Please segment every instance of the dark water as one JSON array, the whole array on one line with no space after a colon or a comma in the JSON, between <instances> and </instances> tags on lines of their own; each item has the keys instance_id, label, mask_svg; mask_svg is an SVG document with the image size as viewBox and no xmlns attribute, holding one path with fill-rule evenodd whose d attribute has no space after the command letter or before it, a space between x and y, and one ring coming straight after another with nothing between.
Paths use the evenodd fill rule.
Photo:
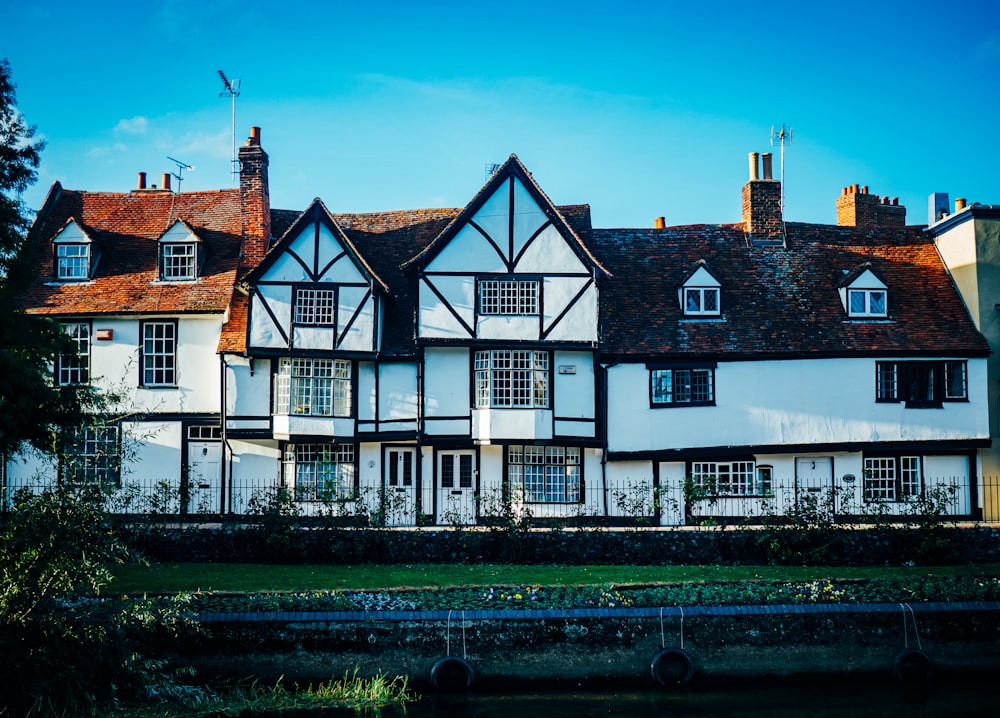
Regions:
<instances>
[{"instance_id":1,"label":"dark water","mask_svg":"<svg viewBox=\"0 0 1000 718\"><path fill-rule=\"evenodd\" d=\"M935 685L922 689L904 689L892 684L831 684L744 686L706 690L691 688L675 691L649 689L629 692L585 692L563 691L546 693L476 694L457 696L426 696L403 711L383 710L380 718L595 718L599 716L633 716L637 718L777 718L805 716L812 718L836 717L935 718L949 716L1000 716L1000 677L958 684ZM318 714L329 718L359 715L352 712L335 711Z\"/></svg>"}]
</instances>

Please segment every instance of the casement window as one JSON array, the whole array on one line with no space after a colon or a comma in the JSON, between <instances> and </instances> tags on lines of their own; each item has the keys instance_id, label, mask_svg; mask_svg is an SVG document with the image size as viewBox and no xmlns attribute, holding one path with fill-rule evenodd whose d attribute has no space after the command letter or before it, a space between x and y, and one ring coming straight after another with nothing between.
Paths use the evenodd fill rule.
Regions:
<instances>
[{"instance_id":1,"label":"casement window","mask_svg":"<svg viewBox=\"0 0 1000 718\"><path fill-rule=\"evenodd\" d=\"M480 315L537 315L539 311L539 284L538 280L504 280L484 279L479 281Z\"/></svg>"},{"instance_id":2,"label":"casement window","mask_svg":"<svg viewBox=\"0 0 1000 718\"><path fill-rule=\"evenodd\" d=\"M90 275L90 244L66 243L56 245L56 278L60 280L87 280Z\"/></svg>"},{"instance_id":3,"label":"casement window","mask_svg":"<svg viewBox=\"0 0 1000 718\"><path fill-rule=\"evenodd\" d=\"M508 474L510 488L516 492L520 491L524 501L532 503L572 503L581 501L582 470L581 449L577 447L537 446L513 446L508 446Z\"/></svg>"},{"instance_id":4,"label":"casement window","mask_svg":"<svg viewBox=\"0 0 1000 718\"><path fill-rule=\"evenodd\" d=\"M352 498L355 487L356 468L355 457L355 447L350 444L317 443L290 444L285 447L283 459L283 474L285 486L291 490L297 501L315 501L328 502L336 500Z\"/></svg>"},{"instance_id":5,"label":"casement window","mask_svg":"<svg viewBox=\"0 0 1000 718\"><path fill-rule=\"evenodd\" d=\"M720 288L692 287L684 287L684 316L718 316L720 312Z\"/></svg>"},{"instance_id":6,"label":"casement window","mask_svg":"<svg viewBox=\"0 0 1000 718\"><path fill-rule=\"evenodd\" d=\"M197 278L197 248L195 243L161 242L160 278L164 281L189 281Z\"/></svg>"},{"instance_id":7,"label":"casement window","mask_svg":"<svg viewBox=\"0 0 1000 718\"><path fill-rule=\"evenodd\" d=\"M172 387L177 385L177 323L173 321L147 321L142 323L141 361L142 365L142 387Z\"/></svg>"},{"instance_id":8,"label":"casement window","mask_svg":"<svg viewBox=\"0 0 1000 718\"><path fill-rule=\"evenodd\" d=\"M968 397L967 374L967 361L909 361L905 362L876 362L876 402L904 402L907 408L939 408L943 401L966 401Z\"/></svg>"},{"instance_id":9,"label":"casement window","mask_svg":"<svg viewBox=\"0 0 1000 718\"><path fill-rule=\"evenodd\" d=\"M64 453L61 462L61 475L63 480L73 485L88 485L117 486L120 482L120 432L117 424L89 426L68 430L64 438Z\"/></svg>"},{"instance_id":10,"label":"casement window","mask_svg":"<svg viewBox=\"0 0 1000 718\"><path fill-rule=\"evenodd\" d=\"M550 379L549 374L549 352L537 350L491 350L475 352L476 408L548 408Z\"/></svg>"},{"instance_id":11,"label":"casement window","mask_svg":"<svg viewBox=\"0 0 1000 718\"><path fill-rule=\"evenodd\" d=\"M759 494L762 487L758 480L758 475L755 469L755 461L734 461L730 462L691 462L691 477L696 487L705 490L709 495L720 496L742 496ZM771 480L768 473L767 478Z\"/></svg>"},{"instance_id":12,"label":"casement window","mask_svg":"<svg viewBox=\"0 0 1000 718\"><path fill-rule=\"evenodd\" d=\"M315 416L350 417L352 412L352 364L350 360L336 359L283 358L279 360L276 382L276 402L275 413Z\"/></svg>"},{"instance_id":13,"label":"casement window","mask_svg":"<svg viewBox=\"0 0 1000 718\"><path fill-rule=\"evenodd\" d=\"M848 289L848 316L853 317L887 317L887 291L883 289Z\"/></svg>"},{"instance_id":14,"label":"casement window","mask_svg":"<svg viewBox=\"0 0 1000 718\"><path fill-rule=\"evenodd\" d=\"M66 323L61 326L68 338L63 352L59 355L57 363L57 383L62 386L87 384L90 380L91 328L90 324L86 322L79 323Z\"/></svg>"},{"instance_id":15,"label":"casement window","mask_svg":"<svg viewBox=\"0 0 1000 718\"><path fill-rule=\"evenodd\" d=\"M773 490L773 467L769 465L758 465L756 469L756 482L753 493L763 496L768 496L772 494Z\"/></svg>"},{"instance_id":16,"label":"casement window","mask_svg":"<svg viewBox=\"0 0 1000 718\"><path fill-rule=\"evenodd\" d=\"M702 405L700 406L714 405L714 367L677 367L675 368L651 368L650 373L650 398L652 407L691 406Z\"/></svg>"},{"instance_id":17,"label":"casement window","mask_svg":"<svg viewBox=\"0 0 1000 718\"><path fill-rule=\"evenodd\" d=\"M297 289L295 300L295 323L302 325L331 326L335 325L336 307L335 290L331 289Z\"/></svg>"},{"instance_id":18,"label":"casement window","mask_svg":"<svg viewBox=\"0 0 1000 718\"><path fill-rule=\"evenodd\" d=\"M923 484L922 475L921 460L919 456L901 456L897 457L864 457L864 479L863 486L865 501L904 501L921 493Z\"/></svg>"}]
</instances>

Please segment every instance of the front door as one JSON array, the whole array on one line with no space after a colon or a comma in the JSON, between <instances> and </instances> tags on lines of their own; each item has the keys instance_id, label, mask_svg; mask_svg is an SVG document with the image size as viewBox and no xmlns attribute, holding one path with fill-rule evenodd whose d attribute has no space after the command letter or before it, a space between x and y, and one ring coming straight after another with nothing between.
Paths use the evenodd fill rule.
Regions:
<instances>
[{"instance_id":1,"label":"front door","mask_svg":"<svg viewBox=\"0 0 1000 718\"><path fill-rule=\"evenodd\" d=\"M188 446L188 513L219 513L222 445L220 441L189 441Z\"/></svg>"},{"instance_id":2,"label":"front door","mask_svg":"<svg viewBox=\"0 0 1000 718\"><path fill-rule=\"evenodd\" d=\"M800 509L815 509L825 514L833 514L836 510L833 492L833 457L816 457L814 458L797 458L796 463L796 491L797 501Z\"/></svg>"},{"instance_id":3,"label":"front door","mask_svg":"<svg viewBox=\"0 0 1000 718\"><path fill-rule=\"evenodd\" d=\"M385 451L385 498L386 526L416 526L416 478L415 474L416 460L416 449L408 447L387 447Z\"/></svg>"},{"instance_id":4,"label":"front door","mask_svg":"<svg viewBox=\"0 0 1000 718\"><path fill-rule=\"evenodd\" d=\"M439 524L450 525L471 525L476 523L475 484L475 450L451 450L438 452L437 479L437 520Z\"/></svg>"}]
</instances>

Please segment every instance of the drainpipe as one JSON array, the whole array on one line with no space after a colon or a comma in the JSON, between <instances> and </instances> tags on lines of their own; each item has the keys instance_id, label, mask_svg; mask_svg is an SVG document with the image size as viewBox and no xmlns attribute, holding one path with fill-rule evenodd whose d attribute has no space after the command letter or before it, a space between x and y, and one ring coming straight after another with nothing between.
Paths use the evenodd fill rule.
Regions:
<instances>
[{"instance_id":1,"label":"drainpipe","mask_svg":"<svg viewBox=\"0 0 1000 718\"><path fill-rule=\"evenodd\" d=\"M221 513L231 513L231 505L227 508L227 496L231 497L231 492L227 492L227 483L231 474L231 463L232 451L228 441L227 430L227 394L226 389L227 385L226 374L228 367L224 353L220 353L220 370L221 374L220 389L221 400L220 411L223 454L221 465L219 508Z\"/></svg>"}]
</instances>

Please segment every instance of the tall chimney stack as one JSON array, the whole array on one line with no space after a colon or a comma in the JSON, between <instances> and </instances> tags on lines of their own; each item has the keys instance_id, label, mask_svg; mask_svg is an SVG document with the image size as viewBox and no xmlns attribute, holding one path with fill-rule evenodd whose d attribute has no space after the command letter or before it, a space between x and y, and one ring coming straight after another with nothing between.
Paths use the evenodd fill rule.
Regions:
<instances>
[{"instance_id":1,"label":"tall chimney stack","mask_svg":"<svg viewBox=\"0 0 1000 718\"><path fill-rule=\"evenodd\" d=\"M269 159L267 153L261 148L261 132L259 127L252 127L245 145L239 149L240 191L243 227L243 248L240 272L243 273L255 267L263 258L267 251L271 237L271 212L269 194L268 171Z\"/></svg>"},{"instance_id":2,"label":"tall chimney stack","mask_svg":"<svg viewBox=\"0 0 1000 718\"><path fill-rule=\"evenodd\" d=\"M898 204L898 198L881 197L876 194L870 194L868 185L861 186L855 184L843 189L836 202L837 225L842 226L867 227L905 227L906 213L905 207Z\"/></svg>"},{"instance_id":3,"label":"tall chimney stack","mask_svg":"<svg viewBox=\"0 0 1000 718\"><path fill-rule=\"evenodd\" d=\"M758 179L758 153L752 152L749 157L750 163L750 176L742 191L742 211L745 230L751 237L752 242L767 244L782 244L784 240L784 230L781 206L781 182L771 178L772 165L770 153L763 153L764 179Z\"/></svg>"}]
</instances>

